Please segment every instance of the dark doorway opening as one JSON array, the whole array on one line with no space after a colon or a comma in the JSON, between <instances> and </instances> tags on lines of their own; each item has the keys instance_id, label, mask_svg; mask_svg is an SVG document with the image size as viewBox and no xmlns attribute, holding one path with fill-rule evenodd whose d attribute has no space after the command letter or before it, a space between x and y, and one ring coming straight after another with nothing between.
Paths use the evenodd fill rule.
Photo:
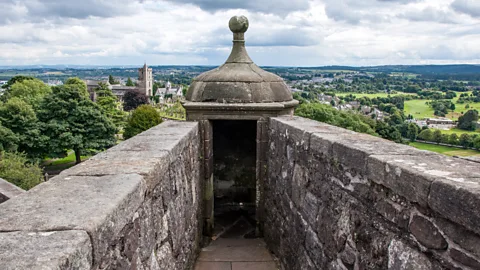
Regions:
<instances>
[{"instance_id":1,"label":"dark doorway opening","mask_svg":"<svg viewBox=\"0 0 480 270\"><path fill-rule=\"evenodd\" d=\"M214 188L214 218L215 226L214 233L216 237L229 238L249 238L255 236L256 222L255 218L256 202L256 145L257 125L256 121L238 120L240 121L226 120L217 120L212 121L213 127L213 154L214 168L213 172Z\"/></svg>"}]
</instances>

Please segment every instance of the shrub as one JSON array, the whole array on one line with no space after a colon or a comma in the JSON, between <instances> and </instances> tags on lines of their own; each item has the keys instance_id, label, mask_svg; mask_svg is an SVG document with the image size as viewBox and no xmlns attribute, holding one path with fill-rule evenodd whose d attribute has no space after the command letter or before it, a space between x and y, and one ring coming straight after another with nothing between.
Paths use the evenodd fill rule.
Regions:
<instances>
[{"instance_id":1,"label":"shrub","mask_svg":"<svg viewBox=\"0 0 480 270\"><path fill-rule=\"evenodd\" d=\"M129 118L126 125L124 135L124 139L128 139L163 122L160 115L156 110L156 109L149 105L142 105L135 109L132 114Z\"/></svg>"},{"instance_id":2,"label":"shrub","mask_svg":"<svg viewBox=\"0 0 480 270\"><path fill-rule=\"evenodd\" d=\"M43 176L41 168L35 163L29 163L27 158L25 154L20 153L16 152L15 153L3 152L0 158L0 178L1 178L21 188L26 190L30 189L39 184L43 181Z\"/></svg>"}]
</instances>

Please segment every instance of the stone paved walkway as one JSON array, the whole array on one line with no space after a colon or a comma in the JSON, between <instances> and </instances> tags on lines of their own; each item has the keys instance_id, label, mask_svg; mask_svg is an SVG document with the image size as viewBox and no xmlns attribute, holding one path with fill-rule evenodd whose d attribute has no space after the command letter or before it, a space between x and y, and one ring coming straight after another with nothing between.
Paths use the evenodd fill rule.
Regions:
<instances>
[{"instance_id":1,"label":"stone paved walkway","mask_svg":"<svg viewBox=\"0 0 480 270\"><path fill-rule=\"evenodd\" d=\"M215 231L215 236L209 246L202 249L196 263L195 270L278 270L277 265L275 260L268 250L264 241L260 238L253 238L255 234L255 221L251 219L248 213L240 211L241 212L230 212L216 216Z\"/></svg>"},{"instance_id":2,"label":"stone paved walkway","mask_svg":"<svg viewBox=\"0 0 480 270\"><path fill-rule=\"evenodd\" d=\"M207 247L203 248L198 258L195 268L195 270L278 270L276 263L267 248L263 239L237 239L221 238L214 241Z\"/></svg>"}]
</instances>

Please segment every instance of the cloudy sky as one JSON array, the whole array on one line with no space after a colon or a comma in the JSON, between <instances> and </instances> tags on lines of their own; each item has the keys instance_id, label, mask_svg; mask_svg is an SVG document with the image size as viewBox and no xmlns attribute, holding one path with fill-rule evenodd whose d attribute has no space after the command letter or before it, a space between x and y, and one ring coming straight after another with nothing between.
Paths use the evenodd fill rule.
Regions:
<instances>
[{"instance_id":1,"label":"cloudy sky","mask_svg":"<svg viewBox=\"0 0 480 270\"><path fill-rule=\"evenodd\" d=\"M218 65L223 63L229 54L232 36L228 28L228 19L234 15L246 15L250 22L250 28L246 34L248 50L253 60L260 65L307 66L342 65L425 64L464 63L480 63L480 0L0 0L2 11L0 18L0 65L61 64L90 65L141 65L145 61L151 65Z\"/></svg>"}]
</instances>

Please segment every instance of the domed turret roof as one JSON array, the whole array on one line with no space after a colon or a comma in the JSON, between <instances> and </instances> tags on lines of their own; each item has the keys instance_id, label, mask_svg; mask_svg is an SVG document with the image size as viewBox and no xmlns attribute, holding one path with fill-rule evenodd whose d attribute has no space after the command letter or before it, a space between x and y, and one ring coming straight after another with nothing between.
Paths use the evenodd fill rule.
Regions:
<instances>
[{"instance_id":1,"label":"domed turret roof","mask_svg":"<svg viewBox=\"0 0 480 270\"><path fill-rule=\"evenodd\" d=\"M247 30L249 25L248 19L243 16L235 16L230 19L229 24L230 29L233 33L233 47L230 55L226 62L220 67L204 73L195 78L188 91L186 97L186 101L197 102L240 103L261 103L284 102L293 100L291 92L289 88L281 77L266 71L257 66L250 58L245 48L244 34Z\"/></svg>"}]
</instances>

